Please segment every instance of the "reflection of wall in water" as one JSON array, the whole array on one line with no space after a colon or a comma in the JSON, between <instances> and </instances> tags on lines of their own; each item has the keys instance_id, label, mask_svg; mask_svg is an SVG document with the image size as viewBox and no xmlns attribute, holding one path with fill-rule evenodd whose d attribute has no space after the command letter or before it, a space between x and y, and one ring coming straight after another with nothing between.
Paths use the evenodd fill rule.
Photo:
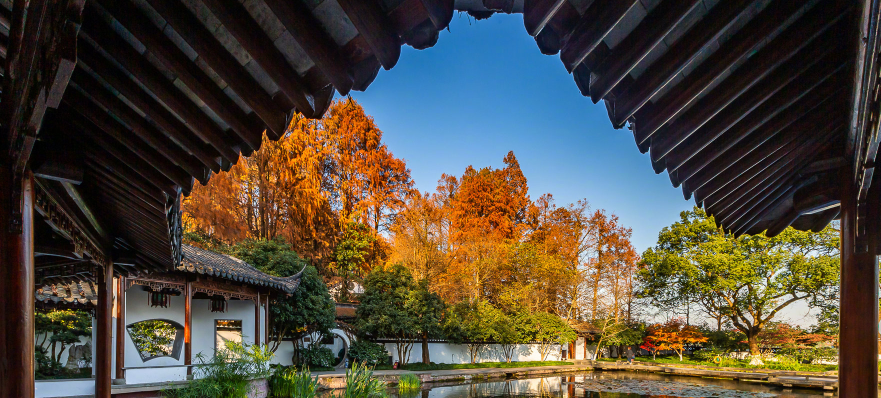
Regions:
<instances>
[{"instance_id":1,"label":"reflection of wall in water","mask_svg":"<svg viewBox=\"0 0 881 398\"><path fill-rule=\"evenodd\" d=\"M428 398L473 398L477 397L488 398L518 396L562 398L563 388L560 377L511 380L493 382L466 384L456 386L436 387L428 391Z\"/></svg>"}]
</instances>

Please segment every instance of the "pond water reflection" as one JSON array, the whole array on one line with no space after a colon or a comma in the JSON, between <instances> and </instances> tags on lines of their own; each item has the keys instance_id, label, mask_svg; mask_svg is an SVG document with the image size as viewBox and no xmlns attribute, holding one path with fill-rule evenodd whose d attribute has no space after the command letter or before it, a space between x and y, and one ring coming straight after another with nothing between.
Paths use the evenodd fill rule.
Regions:
<instances>
[{"instance_id":1,"label":"pond water reflection","mask_svg":"<svg viewBox=\"0 0 881 398\"><path fill-rule=\"evenodd\" d=\"M756 383L717 379L708 379L647 373L621 372L593 372L581 375L498 381L456 385L437 386L409 394L400 394L398 398L588 398L635 398L702 397L737 398L761 398L770 397L791 398L824 397L824 391L816 390L783 388ZM827 396L834 396L826 391Z\"/></svg>"}]
</instances>

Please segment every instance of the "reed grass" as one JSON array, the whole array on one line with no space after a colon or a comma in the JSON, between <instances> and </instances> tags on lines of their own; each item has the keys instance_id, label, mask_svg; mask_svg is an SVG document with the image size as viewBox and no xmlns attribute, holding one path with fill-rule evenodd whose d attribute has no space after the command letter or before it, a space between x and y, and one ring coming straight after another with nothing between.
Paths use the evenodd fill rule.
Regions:
<instances>
[{"instance_id":1,"label":"reed grass","mask_svg":"<svg viewBox=\"0 0 881 398\"><path fill-rule=\"evenodd\" d=\"M288 367L277 370L269 379L270 396L274 398L313 398L316 396L317 384L317 376L313 378L308 367L298 371L295 367Z\"/></svg>"},{"instance_id":2,"label":"reed grass","mask_svg":"<svg viewBox=\"0 0 881 398\"><path fill-rule=\"evenodd\" d=\"M421 388L421 381L417 375L410 373L402 374L398 379L398 390L401 391L417 390Z\"/></svg>"}]
</instances>

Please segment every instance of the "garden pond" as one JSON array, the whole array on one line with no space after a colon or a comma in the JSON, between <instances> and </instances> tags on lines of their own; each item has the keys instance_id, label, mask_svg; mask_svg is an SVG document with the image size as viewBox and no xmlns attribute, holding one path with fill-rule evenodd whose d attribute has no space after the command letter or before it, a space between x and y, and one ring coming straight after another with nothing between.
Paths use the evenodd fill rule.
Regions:
<instances>
[{"instance_id":1,"label":"garden pond","mask_svg":"<svg viewBox=\"0 0 881 398\"><path fill-rule=\"evenodd\" d=\"M428 384L420 391L393 393L399 398L637 398L657 397L661 398L684 397L753 398L768 398L772 397L793 398L823 397L825 392L818 390L781 388L760 383L736 381L727 379L708 379L692 377L629 372L593 372L587 374L498 381L451 385ZM825 396L838 395L827 391Z\"/></svg>"}]
</instances>

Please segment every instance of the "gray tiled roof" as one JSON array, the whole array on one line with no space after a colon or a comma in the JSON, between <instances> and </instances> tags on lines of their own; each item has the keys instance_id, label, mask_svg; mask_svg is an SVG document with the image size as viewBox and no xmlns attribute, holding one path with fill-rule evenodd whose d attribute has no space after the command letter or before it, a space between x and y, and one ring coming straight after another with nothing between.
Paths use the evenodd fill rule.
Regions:
<instances>
[{"instance_id":1,"label":"gray tiled roof","mask_svg":"<svg viewBox=\"0 0 881 398\"><path fill-rule=\"evenodd\" d=\"M234 257L184 244L182 245L183 259L177 270L209 275L240 282L277 289L289 294L293 293L298 287L302 270L295 275L284 278L265 274L244 261Z\"/></svg>"}]
</instances>

